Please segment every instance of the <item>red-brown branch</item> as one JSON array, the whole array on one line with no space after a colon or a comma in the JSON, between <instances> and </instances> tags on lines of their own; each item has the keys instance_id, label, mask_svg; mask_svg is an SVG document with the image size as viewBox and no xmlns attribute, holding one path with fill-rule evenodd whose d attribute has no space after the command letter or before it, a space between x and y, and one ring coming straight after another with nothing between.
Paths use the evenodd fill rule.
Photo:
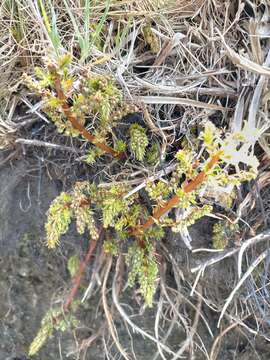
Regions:
<instances>
[{"instance_id":1,"label":"red-brown branch","mask_svg":"<svg viewBox=\"0 0 270 360\"><path fill-rule=\"evenodd\" d=\"M131 234L136 236L142 234L146 230L155 224L155 222L159 220L161 216L167 213L167 212L178 204L180 200L178 196L174 195L171 199L166 202L163 206L159 207L147 221L142 225L137 227ZM206 177L206 172L212 168L220 159L220 153L214 155L206 165L205 170L200 172L194 179L185 185L183 187L184 193L188 193L194 190L201 184L202 184Z\"/></svg>"},{"instance_id":2,"label":"red-brown branch","mask_svg":"<svg viewBox=\"0 0 270 360\"><path fill-rule=\"evenodd\" d=\"M103 236L103 230L101 230L100 234L97 240L90 240L88 250L83 261L80 263L78 271L76 275L73 280L73 287L72 287L68 296L65 302L64 301L63 309L65 312L68 311L71 304L80 286L82 277L85 271L85 270L89 263L98 242Z\"/></svg>"},{"instance_id":3,"label":"red-brown branch","mask_svg":"<svg viewBox=\"0 0 270 360\"><path fill-rule=\"evenodd\" d=\"M61 85L61 81L60 77L56 74L55 81L55 87L58 98L61 100L63 112L74 128L79 131L82 136L99 148L105 152L110 154L114 157L118 157L122 158L124 153L120 153L116 151L112 148L103 143L98 142L95 136L88 131L78 120L76 116L71 112L70 107L68 103L67 98L62 89Z\"/></svg>"}]
</instances>

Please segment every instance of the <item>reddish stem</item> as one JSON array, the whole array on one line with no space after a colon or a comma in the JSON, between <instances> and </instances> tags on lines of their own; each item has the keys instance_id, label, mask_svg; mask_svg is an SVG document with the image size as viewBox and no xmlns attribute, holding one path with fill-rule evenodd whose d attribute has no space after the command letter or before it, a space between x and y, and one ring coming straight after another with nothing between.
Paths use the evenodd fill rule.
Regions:
<instances>
[{"instance_id":1,"label":"reddish stem","mask_svg":"<svg viewBox=\"0 0 270 360\"><path fill-rule=\"evenodd\" d=\"M84 273L86 268L89 263L95 249L98 241L102 238L103 234L103 233L102 229L97 240L90 240L88 250L84 259L80 264L79 267L78 271L76 275L73 280L73 287L72 287L68 296L63 306L64 312L68 311L69 308L80 286L82 277Z\"/></svg>"},{"instance_id":2,"label":"reddish stem","mask_svg":"<svg viewBox=\"0 0 270 360\"><path fill-rule=\"evenodd\" d=\"M103 143L98 142L95 136L90 133L78 120L76 116L71 112L66 96L63 91L61 85L61 81L60 77L56 74L55 75L55 87L57 94L58 98L61 100L62 104L62 108L65 115L75 129L79 131L82 136L99 148L105 152L110 154L115 157L119 157L122 158L124 153L120 153L116 151L112 148Z\"/></svg>"},{"instance_id":3,"label":"reddish stem","mask_svg":"<svg viewBox=\"0 0 270 360\"><path fill-rule=\"evenodd\" d=\"M134 236L139 235L143 233L143 231L149 228L153 225L155 224L155 222L159 220L161 216L162 216L178 204L180 200L178 196L174 195L171 199L167 201L164 205L158 208L153 214L144 224L136 228L132 233ZM214 155L206 165L205 170L200 172L194 179L185 185L183 187L184 193L188 193L194 190L205 180L206 176L206 172L212 168L219 160L220 159L220 155L219 153L215 155Z\"/></svg>"}]
</instances>

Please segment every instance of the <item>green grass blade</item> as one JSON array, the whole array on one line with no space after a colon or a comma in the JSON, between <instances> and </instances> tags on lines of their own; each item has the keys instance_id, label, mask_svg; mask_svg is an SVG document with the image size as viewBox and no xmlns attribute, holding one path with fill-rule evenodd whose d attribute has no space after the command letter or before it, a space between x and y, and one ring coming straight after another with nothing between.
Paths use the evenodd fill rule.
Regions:
<instances>
[{"instance_id":1,"label":"green grass blade","mask_svg":"<svg viewBox=\"0 0 270 360\"><path fill-rule=\"evenodd\" d=\"M51 31L51 27L49 19L44 5L42 0L38 0L38 3L41 11L42 17L44 21L45 26L48 32L48 35Z\"/></svg>"},{"instance_id":2,"label":"green grass blade","mask_svg":"<svg viewBox=\"0 0 270 360\"><path fill-rule=\"evenodd\" d=\"M93 44L96 40L98 36L99 36L102 29L106 20L109 10L111 2L111 0L107 0L106 5L106 7L103 14L101 19L97 27L97 28L92 36L90 44L90 48L91 48Z\"/></svg>"},{"instance_id":3,"label":"green grass blade","mask_svg":"<svg viewBox=\"0 0 270 360\"><path fill-rule=\"evenodd\" d=\"M65 6L71 20L75 33L76 36L81 50L85 47L84 40L84 39L80 32L79 27L75 18L66 0L63 0Z\"/></svg>"},{"instance_id":4,"label":"green grass blade","mask_svg":"<svg viewBox=\"0 0 270 360\"><path fill-rule=\"evenodd\" d=\"M61 44L61 40L58 32L56 19L56 15L51 0L49 0L49 3L51 15L51 22L48 15L46 11L45 4L44 6L43 0L38 0L39 8L40 6L41 13L48 35L49 39L50 39L57 56L61 55L60 54Z\"/></svg>"},{"instance_id":5,"label":"green grass blade","mask_svg":"<svg viewBox=\"0 0 270 360\"><path fill-rule=\"evenodd\" d=\"M84 20L83 29L83 33L80 31L78 22L71 10L68 4L68 0L63 0L65 6L71 20L75 33L76 37L78 41L81 52L80 62L82 63L88 58L90 54L91 48L97 39L101 32L107 17L111 2L111 0L107 0L105 9L100 21L94 33L90 37L90 0L85 0L84 7L84 14L83 18Z\"/></svg>"}]
</instances>

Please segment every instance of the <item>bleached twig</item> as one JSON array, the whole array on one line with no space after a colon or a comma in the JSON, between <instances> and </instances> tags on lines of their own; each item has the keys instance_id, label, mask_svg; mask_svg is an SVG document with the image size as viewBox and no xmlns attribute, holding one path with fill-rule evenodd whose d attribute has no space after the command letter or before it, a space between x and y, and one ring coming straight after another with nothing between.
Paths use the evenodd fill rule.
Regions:
<instances>
[{"instance_id":1,"label":"bleached twig","mask_svg":"<svg viewBox=\"0 0 270 360\"><path fill-rule=\"evenodd\" d=\"M248 247L262 241L265 241L270 239L270 230L268 230L247 240L243 243L241 247L225 250L217 255L212 257L202 264L199 265L195 267L191 268L191 273L195 273L201 270L205 271L205 268L221 261L224 259L229 257L239 252L238 263L238 270L239 278L241 275L241 264L239 267L239 263L242 261L242 257L244 252L247 248Z\"/></svg>"},{"instance_id":2,"label":"bleached twig","mask_svg":"<svg viewBox=\"0 0 270 360\"><path fill-rule=\"evenodd\" d=\"M50 143L48 142L37 140L19 138L15 140L15 143L18 143L26 145L34 146L51 148L57 150L66 151L74 153L82 153L82 151L78 149L73 148L68 146Z\"/></svg>"},{"instance_id":3,"label":"bleached twig","mask_svg":"<svg viewBox=\"0 0 270 360\"><path fill-rule=\"evenodd\" d=\"M217 327L221 326L220 325L220 323L225 313L233 298L236 293L240 288L245 281L251 274L254 270L270 253L270 249L267 249L259 255L254 262L253 262L234 288L227 299L222 309L218 322Z\"/></svg>"}]
</instances>

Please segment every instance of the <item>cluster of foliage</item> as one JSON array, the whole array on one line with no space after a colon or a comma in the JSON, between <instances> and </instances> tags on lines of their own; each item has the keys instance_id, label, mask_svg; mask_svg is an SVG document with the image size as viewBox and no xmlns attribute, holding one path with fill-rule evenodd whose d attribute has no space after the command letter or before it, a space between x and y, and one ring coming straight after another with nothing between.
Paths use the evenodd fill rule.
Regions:
<instances>
[{"instance_id":1,"label":"cluster of foliage","mask_svg":"<svg viewBox=\"0 0 270 360\"><path fill-rule=\"evenodd\" d=\"M146 305L151 307L158 282L158 265L157 256L159 243L164 236L164 228L169 228L176 233L181 231L212 211L212 200L219 201L215 194L217 189L233 201L234 195L234 188L242 183L256 177L258 162L254 154L254 136L246 124L241 132L225 134L208 121L202 130L198 142L191 148L185 141L175 155L176 167L170 176L147 182L144 193L138 191L134 193L131 187L122 182L121 185L112 184L105 188L86 181L76 183L70 191L61 193L53 202L48 211L48 219L46 224L47 244L48 248L53 249L59 244L61 235L66 233L71 222L75 220L78 233L83 234L87 231L91 239L98 241L100 228L103 228L105 235L103 243L104 251L115 256L123 253L129 270L128 283L131 287L137 282ZM123 116L135 109L126 105L120 92L110 77L103 75L95 75L88 71L75 76L70 66L71 58L66 55L55 62L47 60L45 69L39 67L36 71L37 81L28 76L24 77L29 87L44 100L44 110L56 125L58 130L66 135L75 136L86 134L75 125L78 121L84 130L86 125L92 129L92 147L87 156L87 162L93 163L97 155L104 154L104 148L100 145L112 146L116 153L125 151L127 145L133 157L139 161L156 162L156 144L151 143L144 127L137 123L130 125L127 135L130 143L117 139L113 130ZM43 322L42 328L30 350L31 355L51 333L51 317L48 315ZM146 191L148 201L141 200ZM219 247L218 239L214 246ZM171 212L174 207L177 211Z\"/></svg>"},{"instance_id":2,"label":"cluster of foliage","mask_svg":"<svg viewBox=\"0 0 270 360\"><path fill-rule=\"evenodd\" d=\"M239 225L236 223L231 223L227 220L221 220L214 224L213 230L213 234L212 241L214 250L215 249L223 249L227 247L229 243L233 238L234 242L235 244L236 242L236 235L239 230Z\"/></svg>"},{"instance_id":3,"label":"cluster of foliage","mask_svg":"<svg viewBox=\"0 0 270 360\"><path fill-rule=\"evenodd\" d=\"M112 186L108 188L99 188L94 184L93 185L86 181L82 182L77 182L70 193L63 192L53 201L48 212L48 220L46 225L47 239L47 246L54 249L59 243L60 235L66 233L72 220L76 220L76 226L78 233L82 234L87 230L91 239L96 240L98 237L98 227L100 226L95 219L102 218L102 226L108 233L104 243L104 251L117 255L124 248L128 246L127 264L131 267L129 282L133 285L137 276L141 287L141 291L147 304L151 307L153 295L155 291L155 282L158 269L155 259L153 243L163 237L163 231L158 227L146 232L132 243L126 240L131 237L131 231L136 227L138 223L145 221L149 215L148 211L141 203L137 193L124 200L124 195L131 189L126 186Z\"/></svg>"},{"instance_id":4,"label":"cluster of foliage","mask_svg":"<svg viewBox=\"0 0 270 360\"><path fill-rule=\"evenodd\" d=\"M41 326L36 336L32 342L29 349L29 356L35 355L49 338L52 337L54 330L64 332L71 328L76 328L78 321L75 316L70 313L68 314L64 314L62 308L54 308L47 312L43 318L41 322Z\"/></svg>"},{"instance_id":5,"label":"cluster of foliage","mask_svg":"<svg viewBox=\"0 0 270 360\"><path fill-rule=\"evenodd\" d=\"M117 88L112 77L106 74L100 75L94 74L89 70L82 71L76 75L72 66L72 57L67 54L55 60L48 58L44 58L44 66L35 68L35 78L24 73L23 78L24 82L31 91L42 98L43 102L42 109L55 124L59 132L65 135L75 137L88 135L87 140L92 142L93 146L89 148L84 160L92 165L95 161L97 156L103 155L107 150L113 155L124 152L128 145L137 160L142 161L144 157L145 150L148 144L148 141L145 129L138 124L134 124L130 127L126 141L117 138L113 130L117 125L120 120L128 114L136 112L137 110L136 106L123 100L122 92ZM92 132L86 131L86 127L90 127ZM103 143L106 147L100 146Z\"/></svg>"},{"instance_id":6,"label":"cluster of foliage","mask_svg":"<svg viewBox=\"0 0 270 360\"><path fill-rule=\"evenodd\" d=\"M236 147L235 151L242 151L239 147L239 140L244 145L246 133L230 135L222 139L217 129L211 123L207 123L201 134L202 146L199 158L196 152L186 146L176 153L177 166L169 179L165 181L148 182L145 189L148 195L151 208L145 206L138 192L127 197L132 189L126 185L112 185L106 188L99 187L89 182L77 182L71 192L60 194L53 202L48 212L48 221L46 225L48 248L54 248L59 242L60 236L67 231L72 218L76 220L77 230L81 235L86 229L94 240L98 238L98 227L103 227L108 232L104 245L105 251L116 255L128 246L126 262L130 268L129 283L132 286L137 278L141 292L147 305L151 307L156 285L156 281L158 269L155 254L156 243L163 237L163 227L169 227L175 232L180 232L183 228L194 224L196 220L212 212L212 205L201 200L204 193L208 187L225 188L229 184L237 185L256 176L257 160L249 151L244 159L244 153L237 163L227 150L229 146ZM154 226L147 230L143 230L143 225L154 213L154 209L162 208L173 196L177 196L178 200L176 207L180 210L176 218L173 214L163 218L156 218ZM205 175L204 181L198 182L194 188L187 191L186 186L199 176L200 173ZM207 169L208 159L218 155L217 163L211 169ZM240 165L243 161L251 167L247 170L240 170ZM232 172L232 164L236 167L236 171ZM96 223L98 218L102 219L101 224ZM141 130L136 125L135 130Z\"/></svg>"}]
</instances>

